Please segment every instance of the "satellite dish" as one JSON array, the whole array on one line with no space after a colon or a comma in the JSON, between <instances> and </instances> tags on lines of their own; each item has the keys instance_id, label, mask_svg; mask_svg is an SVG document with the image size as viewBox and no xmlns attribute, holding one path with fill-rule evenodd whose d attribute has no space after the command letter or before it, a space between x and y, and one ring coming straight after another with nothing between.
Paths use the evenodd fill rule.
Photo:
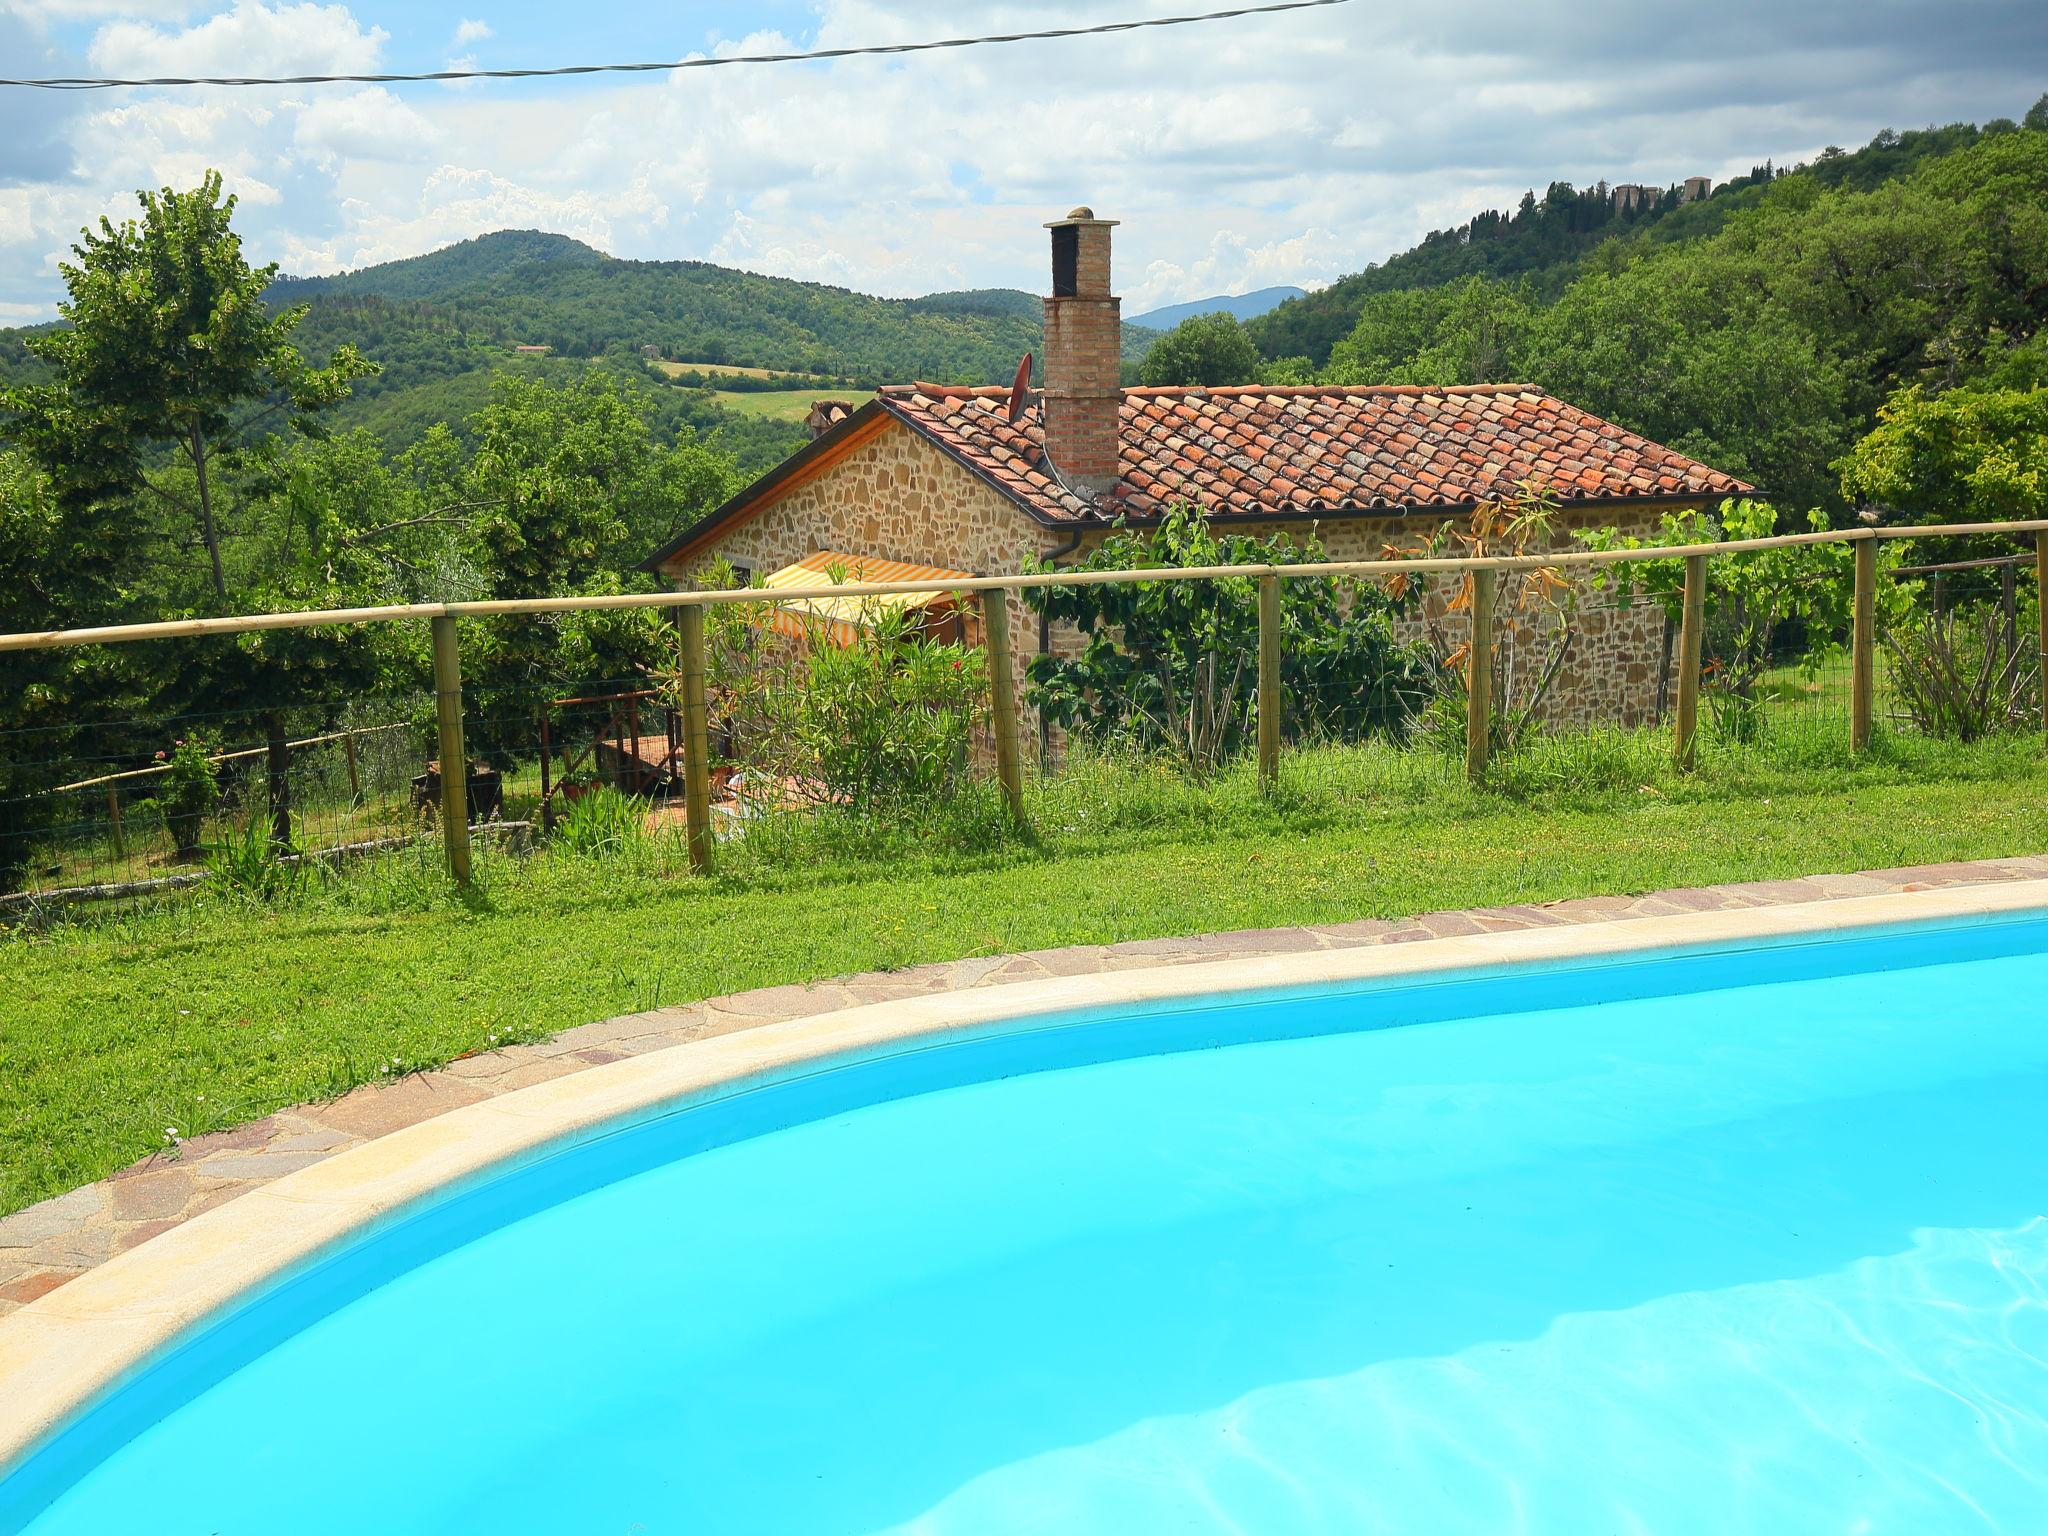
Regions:
<instances>
[{"instance_id":1,"label":"satellite dish","mask_svg":"<svg viewBox=\"0 0 2048 1536\"><path fill-rule=\"evenodd\" d=\"M1020 361L1011 388L1008 404L1008 419L1012 422L1019 420L1028 407L1030 392L1030 378L1033 360L1032 354L1028 351Z\"/></svg>"}]
</instances>

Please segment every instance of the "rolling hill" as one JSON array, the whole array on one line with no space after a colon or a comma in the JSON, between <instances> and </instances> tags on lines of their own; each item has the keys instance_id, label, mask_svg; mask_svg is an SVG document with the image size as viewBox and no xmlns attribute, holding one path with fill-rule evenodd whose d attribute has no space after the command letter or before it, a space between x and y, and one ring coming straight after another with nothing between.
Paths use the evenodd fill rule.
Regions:
<instances>
[{"instance_id":1,"label":"rolling hill","mask_svg":"<svg viewBox=\"0 0 2048 1536\"><path fill-rule=\"evenodd\" d=\"M880 299L839 287L765 276L697 261L650 262L615 259L565 237L533 231L501 231L421 256L330 277L279 279L270 291L278 302L314 305L365 299L428 306L448 325L507 344L546 345L556 356L593 357L621 348L636 352L651 347L667 360L743 366L879 382L926 378L944 382L991 383L1007 380L1023 353L1041 347L1040 300L1015 290L980 290L904 300ZM1150 333L1132 327L1125 340L1134 355L1150 342Z\"/></svg>"}]
</instances>

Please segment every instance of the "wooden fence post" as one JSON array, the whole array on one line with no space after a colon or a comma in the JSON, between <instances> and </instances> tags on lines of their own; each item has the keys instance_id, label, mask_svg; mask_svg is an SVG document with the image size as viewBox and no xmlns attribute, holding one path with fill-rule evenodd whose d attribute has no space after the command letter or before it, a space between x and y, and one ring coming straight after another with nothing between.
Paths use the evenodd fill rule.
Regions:
<instances>
[{"instance_id":1,"label":"wooden fence post","mask_svg":"<svg viewBox=\"0 0 2048 1536\"><path fill-rule=\"evenodd\" d=\"M1852 621L1851 752L1866 750L1871 736L1874 693L1874 618L1876 570L1876 539L1868 536L1854 544L1854 588Z\"/></svg>"},{"instance_id":2,"label":"wooden fence post","mask_svg":"<svg viewBox=\"0 0 2048 1536\"><path fill-rule=\"evenodd\" d=\"M1281 681L1281 597L1279 577L1270 574L1259 579L1258 600L1259 638L1257 713L1258 778L1262 792L1271 792L1277 782L1284 706Z\"/></svg>"},{"instance_id":3,"label":"wooden fence post","mask_svg":"<svg viewBox=\"0 0 2048 1536\"><path fill-rule=\"evenodd\" d=\"M112 844L116 858L125 858L126 852L122 814L118 788L110 784L106 791Z\"/></svg>"},{"instance_id":4,"label":"wooden fence post","mask_svg":"<svg viewBox=\"0 0 2048 1536\"><path fill-rule=\"evenodd\" d=\"M471 878L471 853L468 810L468 771L462 710L461 678L455 619L447 614L431 618L432 642L439 738L442 829L450 871L457 883L468 884Z\"/></svg>"},{"instance_id":5,"label":"wooden fence post","mask_svg":"<svg viewBox=\"0 0 2048 1536\"><path fill-rule=\"evenodd\" d=\"M712 870L714 845L711 816L709 747L706 678L705 618L703 606L692 604L678 609L678 627L680 633L686 836L690 864L693 872L702 876Z\"/></svg>"},{"instance_id":6,"label":"wooden fence post","mask_svg":"<svg viewBox=\"0 0 2048 1536\"><path fill-rule=\"evenodd\" d=\"M991 715L997 771L1012 818L1021 824L1025 816L1022 787L1015 686L1012 666L1007 591L996 589L981 592L980 600L991 695Z\"/></svg>"},{"instance_id":7,"label":"wooden fence post","mask_svg":"<svg viewBox=\"0 0 2048 1536\"><path fill-rule=\"evenodd\" d=\"M1468 779L1475 784L1483 782L1488 760L1490 724L1492 711L1492 644L1496 571L1489 566L1473 569L1470 596L1467 680L1466 767Z\"/></svg>"},{"instance_id":8,"label":"wooden fence post","mask_svg":"<svg viewBox=\"0 0 2048 1536\"><path fill-rule=\"evenodd\" d=\"M2035 536L2035 571L2037 579L2037 653L2041 666L2042 722L2044 735L2048 735L2048 531L2036 531Z\"/></svg>"},{"instance_id":9,"label":"wooden fence post","mask_svg":"<svg viewBox=\"0 0 2048 1536\"><path fill-rule=\"evenodd\" d=\"M1695 555L1686 557L1678 665L1679 669L1674 754L1675 766L1682 772L1691 772L1696 764L1698 707L1702 662L1707 556Z\"/></svg>"}]
</instances>

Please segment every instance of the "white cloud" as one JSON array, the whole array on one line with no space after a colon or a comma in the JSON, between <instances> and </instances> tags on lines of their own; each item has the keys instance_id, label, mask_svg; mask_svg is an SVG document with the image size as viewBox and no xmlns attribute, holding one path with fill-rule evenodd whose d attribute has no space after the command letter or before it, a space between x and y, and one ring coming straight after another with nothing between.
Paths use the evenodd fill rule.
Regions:
<instances>
[{"instance_id":1,"label":"white cloud","mask_svg":"<svg viewBox=\"0 0 2048 1536\"><path fill-rule=\"evenodd\" d=\"M1553 179L1663 182L1865 140L1879 126L2020 114L2048 75L2048 29L2027 25L2028 6L1990 3L1940 12L1906 0L1724 0L1709 9L1666 0L1474 0L1459 9L1354 6L1109 38L554 86L145 92L80 99L57 129L69 160L21 158L11 186L0 146L0 303L55 302L50 264L89 218L130 209L129 191L220 168L248 200L242 221L254 253L306 272L369 264L506 226L554 229L627 257L708 259L895 295L967 286L1045 287L1045 218L1083 201L1118 219L1117 276L1129 312L1217 292L1333 279ZM40 15L105 16L90 45L94 69L121 74L341 73L379 68L388 40L361 5L259 0L196 2L187 26L170 0L29 0ZM925 38L946 30L929 0L816 0L818 47ZM988 0L973 15L991 31L1100 20L1102 0ZM457 55L491 31L451 10L432 24ZM794 39L766 33L719 39L710 53L778 51Z\"/></svg>"},{"instance_id":2,"label":"white cloud","mask_svg":"<svg viewBox=\"0 0 2048 1536\"><path fill-rule=\"evenodd\" d=\"M133 20L112 21L97 32L88 51L93 65L111 75L124 77L185 76L249 76L362 73L374 69L388 35L380 27L362 28L345 6L309 3L266 5L259 0L239 0L234 7L190 28L171 28Z\"/></svg>"},{"instance_id":3,"label":"white cloud","mask_svg":"<svg viewBox=\"0 0 2048 1536\"><path fill-rule=\"evenodd\" d=\"M419 161L433 159L441 133L427 118L382 87L371 87L341 95L321 94L297 114L292 142L324 165L331 166L338 160Z\"/></svg>"}]
</instances>

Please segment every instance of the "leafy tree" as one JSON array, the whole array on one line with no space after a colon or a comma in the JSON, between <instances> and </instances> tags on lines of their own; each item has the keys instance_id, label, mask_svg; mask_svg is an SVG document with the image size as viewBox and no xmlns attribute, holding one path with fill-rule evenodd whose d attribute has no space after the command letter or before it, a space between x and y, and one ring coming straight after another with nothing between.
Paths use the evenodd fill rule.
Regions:
<instances>
[{"instance_id":1,"label":"leafy tree","mask_svg":"<svg viewBox=\"0 0 2048 1536\"><path fill-rule=\"evenodd\" d=\"M1142 359L1140 374L1143 383L1150 386L1175 385L1233 385L1255 383L1261 380L1261 358L1239 320L1225 312L1190 317L1162 336Z\"/></svg>"},{"instance_id":2,"label":"leafy tree","mask_svg":"<svg viewBox=\"0 0 2048 1536\"><path fill-rule=\"evenodd\" d=\"M210 171L197 190L142 193L143 219L86 231L62 271L70 296L59 309L70 326L35 337L28 346L51 370L50 382L11 389L4 398L10 432L48 474L60 499L76 504L150 491L165 502L188 505L209 561L213 596L224 603L230 589L222 551L217 479L222 463L248 447L253 429L275 419L309 431L315 414L346 396L351 381L375 370L346 345L324 367L309 366L290 339L304 312L271 313L262 298L276 268L251 269L230 224L236 199L223 196L220 174ZM189 498L151 469L165 447L180 455L191 478Z\"/></svg>"},{"instance_id":3,"label":"leafy tree","mask_svg":"<svg viewBox=\"0 0 2048 1536\"><path fill-rule=\"evenodd\" d=\"M1529 339L1536 311L1526 285L1471 275L1440 288L1389 292L1368 298L1354 331L1333 349L1326 377L1336 383L1452 384L1506 382L1520 378L1530 353Z\"/></svg>"},{"instance_id":4,"label":"leafy tree","mask_svg":"<svg viewBox=\"0 0 2048 1536\"><path fill-rule=\"evenodd\" d=\"M463 501L475 509L474 537L484 596L605 595L625 590L628 574L667 537L728 497L738 480L730 459L685 433L668 449L652 437L648 398L617 374L595 368L564 388L522 376L499 379L489 404L470 424L477 447L461 475ZM480 740L508 753L525 749L544 702L571 685L629 682L660 663L668 647L664 622L654 609L516 617L475 627L470 671L490 700ZM448 452L443 438L433 451Z\"/></svg>"},{"instance_id":5,"label":"leafy tree","mask_svg":"<svg viewBox=\"0 0 2048 1536\"><path fill-rule=\"evenodd\" d=\"M109 621L121 611L124 556L120 523L103 505L61 503L35 465L20 453L0 452L0 633L71 627ZM65 814L49 790L67 778L81 712L116 684L122 659L109 652L41 650L10 653L0 665L0 892L15 890L33 851L33 839Z\"/></svg>"},{"instance_id":6,"label":"leafy tree","mask_svg":"<svg viewBox=\"0 0 2048 1536\"><path fill-rule=\"evenodd\" d=\"M1895 395L1879 413L1878 425L1839 462L1844 496L1873 501L1923 521L1960 522L2039 518L2048 514L2048 386L2029 389L1959 389L1931 396L1915 385Z\"/></svg>"},{"instance_id":7,"label":"leafy tree","mask_svg":"<svg viewBox=\"0 0 2048 1536\"><path fill-rule=\"evenodd\" d=\"M1169 752L1195 774L1208 774L1252 738L1258 643L1256 581L1247 578L1028 589L1024 600L1041 616L1074 622L1088 639L1077 656L1035 656L1027 667L1027 697L1048 722L1092 741ZM1413 717L1431 692L1431 666L1418 647L1396 640L1392 621L1406 603L1378 586L1336 578L1303 578L1281 582L1286 735L1293 739L1400 731ZM1298 545L1280 536L1217 535L1200 510L1179 504L1149 530L1119 529L1072 570L1104 570L1314 562L1326 557L1313 539Z\"/></svg>"}]
</instances>

